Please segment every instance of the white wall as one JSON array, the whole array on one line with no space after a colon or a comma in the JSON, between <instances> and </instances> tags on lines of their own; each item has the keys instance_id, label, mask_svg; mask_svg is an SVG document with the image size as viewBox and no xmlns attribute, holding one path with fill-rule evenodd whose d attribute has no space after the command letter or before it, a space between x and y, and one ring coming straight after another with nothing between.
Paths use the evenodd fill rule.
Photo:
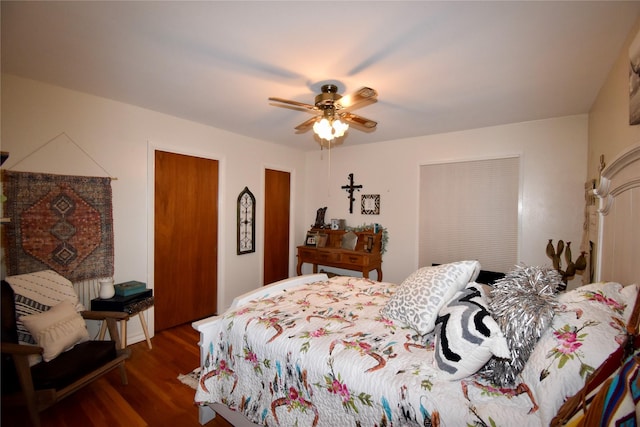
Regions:
<instances>
[{"instance_id":1,"label":"white wall","mask_svg":"<svg viewBox=\"0 0 640 427\"><path fill-rule=\"evenodd\" d=\"M522 195L519 261L536 265L551 264L544 251L548 238L580 242L582 228L583 180L586 175L587 116L574 116L350 147L348 139L339 147L329 151L300 152L133 106L9 75L2 75L2 150L11 152L4 168L70 174L106 175L103 171L75 149L67 137L78 144L117 180L113 181L115 245L115 281L140 280L152 284L152 175L149 154L154 147L219 159L221 163L220 213L219 310L226 308L234 297L260 285L262 274L263 171L265 167L289 171L292 175L292 230L290 274L295 274L295 246L301 244L318 208L328 206L326 218L345 218L350 226L378 221L390 231L388 251L383 258L384 281L399 282L418 267L417 232L419 165L432 163L520 155L522 160ZM255 195L258 203L257 253L236 256L236 197L246 184ZM360 194L381 194L381 215L360 215ZM348 214L347 193L339 187L346 184L348 173L354 173L356 183L365 186L356 196L353 215ZM143 339L137 319L130 322L129 342ZM33 155L28 154L63 132L61 137ZM152 311L148 323L154 325Z\"/></svg>"},{"instance_id":2,"label":"white wall","mask_svg":"<svg viewBox=\"0 0 640 427\"><path fill-rule=\"evenodd\" d=\"M12 170L102 176L107 175L101 168L117 179L112 181L114 218L115 281L140 280L153 287L153 192L153 147L220 160L219 223L220 250L219 254L218 311L228 307L234 297L257 287L262 283L262 246L264 171L265 167L292 172L292 230L303 229L301 222L304 204L298 202L304 198L303 184L305 158L301 152L122 103L29 80L2 74L2 132L1 149L11 154L3 167ZM257 252L236 256L236 198L246 185L253 192L257 201ZM129 343L142 339L142 331L137 318L129 322ZM295 275L295 237L291 238L290 273ZM95 164L73 144L80 145L94 160ZM150 310L148 322L153 330L153 310Z\"/></svg>"},{"instance_id":3,"label":"white wall","mask_svg":"<svg viewBox=\"0 0 640 427\"><path fill-rule=\"evenodd\" d=\"M387 228L390 236L387 253L383 257L383 280L399 283L418 267L418 215L428 215L428 212L418 213L419 167L423 164L492 158L517 155L521 157L521 197L519 247L518 261L531 265L551 265L551 260L544 254L548 239L571 241L578 247L581 239L584 203L583 188L586 171L587 145L587 115L580 115L493 127L358 146L349 146L348 137L343 145L331 150L330 159L327 151L307 153L307 167L306 184L307 194L305 215L308 223L312 225L317 208L327 206L326 218L345 218L349 227L377 221ZM381 215L360 215L360 194L381 194ZM353 214L349 214L347 193L339 187L347 184L348 173L354 173L355 183L363 185L363 189L357 194ZM310 272L310 266L305 264L302 272ZM578 254L574 248L574 261Z\"/></svg>"},{"instance_id":4,"label":"white wall","mask_svg":"<svg viewBox=\"0 0 640 427\"><path fill-rule=\"evenodd\" d=\"M596 98L589 113L589 130L587 174L588 179L599 180L600 156L603 156L604 164L609 164L621 154L632 146L640 143L640 125L629 125L630 102L629 97L629 51L632 43L638 43L640 36L640 18L630 32L620 52ZM594 239L598 233L598 225L597 214L594 206L594 218L590 232ZM610 277L602 277L597 270L595 275L603 280L615 280ZM600 267L596 266L596 270Z\"/></svg>"},{"instance_id":5,"label":"white wall","mask_svg":"<svg viewBox=\"0 0 640 427\"><path fill-rule=\"evenodd\" d=\"M629 48L634 39L640 36L640 20L638 20L628 36L620 51L619 55L589 112L588 177L597 179L599 174L600 155L604 155L605 163L609 163L627 148L640 142L640 125L629 126Z\"/></svg>"}]
</instances>

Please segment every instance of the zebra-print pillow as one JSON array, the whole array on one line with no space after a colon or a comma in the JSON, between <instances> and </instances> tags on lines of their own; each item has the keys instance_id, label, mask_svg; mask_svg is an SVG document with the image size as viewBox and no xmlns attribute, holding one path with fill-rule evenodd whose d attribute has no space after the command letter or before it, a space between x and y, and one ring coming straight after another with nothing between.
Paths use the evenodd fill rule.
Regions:
<instances>
[{"instance_id":1,"label":"zebra-print pillow","mask_svg":"<svg viewBox=\"0 0 640 427\"><path fill-rule=\"evenodd\" d=\"M506 339L497 323L491 316L488 310L485 295L481 285L471 282L466 288L458 292L455 296L440 312L436 321L435 334L435 362L440 371L443 378L455 380L463 378L475 373L487 363L493 355L500 357L509 357L510 354Z\"/></svg>"}]
</instances>

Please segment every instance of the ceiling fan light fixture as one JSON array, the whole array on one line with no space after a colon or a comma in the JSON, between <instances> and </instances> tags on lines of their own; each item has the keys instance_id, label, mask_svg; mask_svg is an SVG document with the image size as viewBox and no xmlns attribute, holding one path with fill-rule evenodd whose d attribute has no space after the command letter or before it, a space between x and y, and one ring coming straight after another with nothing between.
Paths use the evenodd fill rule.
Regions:
<instances>
[{"instance_id":1,"label":"ceiling fan light fixture","mask_svg":"<svg viewBox=\"0 0 640 427\"><path fill-rule=\"evenodd\" d=\"M346 123L345 123L338 119L337 119L333 121L332 126L334 130L334 134L336 138L343 136L350 126Z\"/></svg>"},{"instance_id":2,"label":"ceiling fan light fixture","mask_svg":"<svg viewBox=\"0 0 640 427\"><path fill-rule=\"evenodd\" d=\"M338 119L331 119L323 118L315 123L314 122L313 128L314 132L318 135L319 138L329 141L333 140L335 138L339 138L343 136L350 126Z\"/></svg>"},{"instance_id":3,"label":"ceiling fan light fixture","mask_svg":"<svg viewBox=\"0 0 640 427\"><path fill-rule=\"evenodd\" d=\"M377 122L353 113L352 110L359 108L377 101L378 92L368 87L363 87L351 94L343 96L338 93L338 87L333 84L326 84L321 87L321 93L315 97L315 105L281 98L269 97L270 101L276 102L275 106L310 112L317 116L307 120L295 127L297 134L313 129L316 136L322 147L332 145L335 140L344 136L352 123L356 130L369 131L376 129Z\"/></svg>"}]
</instances>

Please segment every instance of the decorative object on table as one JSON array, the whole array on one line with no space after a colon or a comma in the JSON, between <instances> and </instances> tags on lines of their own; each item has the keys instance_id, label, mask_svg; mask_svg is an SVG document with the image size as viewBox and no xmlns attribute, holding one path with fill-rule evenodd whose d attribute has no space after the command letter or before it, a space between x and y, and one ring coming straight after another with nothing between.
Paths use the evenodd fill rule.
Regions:
<instances>
[{"instance_id":1,"label":"decorative object on table","mask_svg":"<svg viewBox=\"0 0 640 427\"><path fill-rule=\"evenodd\" d=\"M366 236L366 238L364 244L364 250L370 253L373 249L374 245L374 240L375 242L374 236Z\"/></svg>"},{"instance_id":2,"label":"decorative object on table","mask_svg":"<svg viewBox=\"0 0 640 427\"><path fill-rule=\"evenodd\" d=\"M556 248L554 248L552 239L549 239L546 248L546 254L552 261L554 269L560 273L563 285L559 286L557 290L562 291L566 290L568 280L570 280L577 274L582 274L587 266L586 257L585 259L586 252L582 252L576 260L575 263L572 261L571 242L567 242L566 246L563 240L558 241ZM564 257L567 264L566 270L562 270L562 260L561 258L563 251L565 255Z\"/></svg>"},{"instance_id":3,"label":"decorative object on table","mask_svg":"<svg viewBox=\"0 0 640 427\"><path fill-rule=\"evenodd\" d=\"M102 300L111 298L115 295L115 291L114 282L113 278L104 278L99 280L99 296Z\"/></svg>"},{"instance_id":4,"label":"decorative object on table","mask_svg":"<svg viewBox=\"0 0 640 427\"><path fill-rule=\"evenodd\" d=\"M320 248L324 248L326 246L328 239L328 234L324 233L318 233L316 243L316 247Z\"/></svg>"},{"instance_id":5,"label":"decorative object on table","mask_svg":"<svg viewBox=\"0 0 640 427\"><path fill-rule=\"evenodd\" d=\"M246 186L239 195L237 201L237 255L255 252L255 197Z\"/></svg>"},{"instance_id":6,"label":"decorative object on table","mask_svg":"<svg viewBox=\"0 0 640 427\"><path fill-rule=\"evenodd\" d=\"M327 207L322 207L317 210L315 222L313 226L311 227L316 228L326 228L325 219L325 218Z\"/></svg>"},{"instance_id":7,"label":"decorative object on table","mask_svg":"<svg viewBox=\"0 0 640 427\"><path fill-rule=\"evenodd\" d=\"M381 254L385 254L389 238L388 230L384 227L378 223L374 223L372 224L363 224L359 226L347 227L348 230L356 232L361 232L363 231L372 230L374 234L381 232Z\"/></svg>"},{"instance_id":8,"label":"decorative object on table","mask_svg":"<svg viewBox=\"0 0 640 427\"><path fill-rule=\"evenodd\" d=\"M358 235L351 231L349 231L343 235L342 238L341 244L341 248L350 250L354 250L358 241Z\"/></svg>"},{"instance_id":9,"label":"decorative object on table","mask_svg":"<svg viewBox=\"0 0 640 427\"><path fill-rule=\"evenodd\" d=\"M129 296L137 294L146 290L146 283L138 281L127 281L129 282L120 283L115 285L115 294L119 296Z\"/></svg>"},{"instance_id":10,"label":"decorative object on table","mask_svg":"<svg viewBox=\"0 0 640 427\"><path fill-rule=\"evenodd\" d=\"M14 275L50 269L55 271L73 282L113 276L114 257L111 178L60 175L2 170L3 191L7 198L5 205L5 215L10 218L10 223L3 225L7 238L7 275Z\"/></svg>"},{"instance_id":11,"label":"decorative object on table","mask_svg":"<svg viewBox=\"0 0 640 427\"><path fill-rule=\"evenodd\" d=\"M331 219L331 223L330 226L331 230L344 230L346 227L346 220L344 219Z\"/></svg>"},{"instance_id":12,"label":"decorative object on table","mask_svg":"<svg viewBox=\"0 0 640 427\"><path fill-rule=\"evenodd\" d=\"M361 214L368 215L376 215L380 214L380 195L361 195Z\"/></svg>"},{"instance_id":13,"label":"decorative object on table","mask_svg":"<svg viewBox=\"0 0 640 427\"><path fill-rule=\"evenodd\" d=\"M354 195L354 191L359 191L364 186L360 185L354 185L354 178L353 173L348 174L349 184L340 187L345 190L346 190L348 194L348 198L350 202L349 213L353 213L353 204L355 200Z\"/></svg>"},{"instance_id":14,"label":"decorative object on table","mask_svg":"<svg viewBox=\"0 0 640 427\"><path fill-rule=\"evenodd\" d=\"M308 232L306 236L305 243L306 246L317 246L317 241L318 233L314 232Z\"/></svg>"}]
</instances>

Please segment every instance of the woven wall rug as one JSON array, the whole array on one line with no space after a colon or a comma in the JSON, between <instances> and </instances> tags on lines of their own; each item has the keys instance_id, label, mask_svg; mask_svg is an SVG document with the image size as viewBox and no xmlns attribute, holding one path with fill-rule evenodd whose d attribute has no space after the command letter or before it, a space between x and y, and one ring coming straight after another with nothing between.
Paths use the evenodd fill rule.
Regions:
<instances>
[{"instance_id":1,"label":"woven wall rug","mask_svg":"<svg viewBox=\"0 0 640 427\"><path fill-rule=\"evenodd\" d=\"M7 270L8 276L49 269L54 270L73 282L104 277L113 276L114 266L112 201L111 178L72 176L10 171L5 170L2 175L3 183L3 192L7 199L5 203L5 216L9 217L11 222L5 226Z\"/></svg>"}]
</instances>

